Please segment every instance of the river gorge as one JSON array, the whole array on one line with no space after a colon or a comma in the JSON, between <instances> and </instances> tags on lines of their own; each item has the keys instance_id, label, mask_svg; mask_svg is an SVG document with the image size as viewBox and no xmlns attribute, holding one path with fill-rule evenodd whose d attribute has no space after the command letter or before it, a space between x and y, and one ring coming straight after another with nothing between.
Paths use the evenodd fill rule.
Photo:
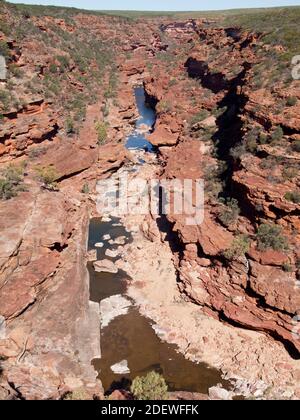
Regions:
<instances>
[{"instance_id":1,"label":"river gorge","mask_svg":"<svg viewBox=\"0 0 300 420\"><path fill-rule=\"evenodd\" d=\"M132 399L131 381L154 370L166 380L169 399L290 399L300 399L299 318L300 299L299 150L300 122L300 99L299 80L291 79L290 62L285 61L296 52L281 34L296 33L299 27L298 9L266 10L244 14L131 16L108 15L74 9L12 5L0 1L0 54L5 54L8 70L0 86L0 399L34 400L85 399ZM154 191L159 211L148 205L146 213L139 211L139 198L147 203L152 192L146 187L153 181L203 180L204 186L203 220L198 224L188 224L185 212L169 211L165 186ZM115 188L126 182L134 188L126 192L130 210L118 206L124 197ZM196 208L196 197L192 194L187 201L192 208ZM171 199L179 193L176 184L172 184ZM135 191L136 184L145 188Z\"/></svg>"},{"instance_id":2,"label":"river gorge","mask_svg":"<svg viewBox=\"0 0 300 420\"><path fill-rule=\"evenodd\" d=\"M205 364L190 361L176 350L176 346L162 341L159 337L160 332L151 321L140 314L134 298L128 297L127 288L131 281L123 270L119 270L117 274L104 272L96 273L91 263L89 265L91 301L100 303L101 323L101 359L94 359L93 365L99 373L99 377L106 391L112 391L119 388L129 388L130 380L154 370L162 374L166 380L170 391L184 391L207 394L210 387L223 384L228 387L229 383L221 379L221 373ZM122 226L121 220L106 213L102 222L100 217L92 219L90 223L88 248L90 252L96 249L97 261L110 260L116 264L119 258L125 253L126 259L131 259L130 250L125 252L126 245L135 246L136 229L131 233ZM139 115L134 132L126 140L126 146L136 158L138 163L125 168L128 173L134 173L138 179L140 166L147 166L148 154L154 152L152 145L144 138L148 128L148 132L155 123L155 113L146 105L143 87L136 87L135 94ZM117 365L121 363L119 373ZM149 160L153 162L153 154ZM124 216L130 219L132 215ZM142 133L141 127L145 128ZM118 171L115 176L119 175Z\"/></svg>"}]
</instances>

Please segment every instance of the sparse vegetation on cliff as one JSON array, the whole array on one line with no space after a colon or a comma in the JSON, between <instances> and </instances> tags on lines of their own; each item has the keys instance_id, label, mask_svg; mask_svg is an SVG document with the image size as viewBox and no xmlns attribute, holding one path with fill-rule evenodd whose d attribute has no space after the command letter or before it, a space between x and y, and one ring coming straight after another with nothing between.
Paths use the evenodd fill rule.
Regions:
<instances>
[{"instance_id":1,"label":"sparse vegetation on cliff","mask_svg":"<svg viewBox=\"0 0 300 420\"><path fill-rule=\"evenodd\" d=\"M90 190L88 183L84 183L84 184L81 191L83 194L89 194Z\"/></svg>"},{"instance_id":2,"label":"sparse vegetation on cliff","mask_svg":"<svg viewBox=\"0 0 300 420\"><path fill-rule=\"evenodd\" d=\"M6 12L6 26L1 24L0 29L10 39L15 39L16 49L12 49L5 39L0 41L0 54L4 55L7 59L8 70L7 75L8 79L6 85L1 88L0 95L0 111L4 114L16 108L20 109L26 106L32 95L40 94L48 101L55 101L60 114L72 118L73 126L67 133L71 134L78 129L85 117L87 105L96 102L102 90L107 97L115 96L117 85L118 71L115 65L114 41L101 36L96 39L93 33L85 29L85 23L73 19L80 10L69 8L32 6L22 5L15 5L1 2L0 7L0 13ZM32 71L26 64L20 68L12 57L15 52L21 47L25 39L28 43L32 43L34 50L39 52L41 57L47 54L53 57L50 62L42 58L35 66L35 73L33 78ZM24 84L18 84L18 90L14 88L15 78L19 78ZM47 15L41 30L39 20ZM60 18L65 19L63 24L59 25L55 19ZM107 80L105 71L109 69L110 76ZM80 11L82 15L90 15L91 13ZM94 12L97 16L102 14ZM28 54L27 49L24 54Z\"/></svg>"},{"instance_id":3,"label":"sparse vegetation on cliff","mask_svg":"<svg viewBox=\"0 0 300 420\"><path fill-rule=\"evenodd\" d=\"M95 123L95 127L97 134L98 142L97 140L98 145L102 145L105 144L107 137L107 124L104 122L99 122L99 121Z\"/></svg>"},{"instance_id":4,"label":"sparse vegetation on cliff","mask_svg":"<svg viewBox=\"0 0 300 420\"><path fill-rule=\"evenodd\" d=\"M292 106L296 105L297 101L297 97L293 96L289 96L286 102L287 107L288 106Z\"/></svg>"},{"instance_id":5,"label":"sparse vegetation on cliff","mask_svg":"<svg viewBox=\"0 0 300 420\"><path fill-rule=\"evenodd\" d=\"M233 260L240 257L245 255L245 253L249 251L250 244L250 240L248 236L246 235L241 234L236 237L233 241L229 249L225 250L224 253L225 258L229 260Z\"/></svg>"},{"instance_id":6,"label":"sparse vegetation on cliff","mask_svg":"<svg viewBox=\"0 0 300 420\"><path fill-rule=\"evenodd\" d=\"M41 166L36 166L35 170L40 180L45 188L51 190L57 190L57 180L59 176L55 167L50 165L51 166L47 166L39 167Z\"/></svg>"},{"instance_id":7,"label":"sparse vegetation on cliff","mask_svg":"<svg viewBox=\"0 0 300 420\"><path fill-rule=\"evenodd\" d=\"M6 200L15 197L18 193L22 191L27 191L23 182L24 172L25 167L22 165L17 166L15 165L9 165L8 167L1 171L0 176L0 199L4 199Z\"/></svg>"},{"instance_id":8,"label":"sparse vegetation on cliff","mask_svg":"<svg viewBox=\"0 0 300 420\"><path fill-rule=\"evenodd\" d=\"M225 204L218 216L218 217L223 224L228 227L236 221L240 213L240 210L238 202L236 199L231 198L226 200L225 199Z\"/></svg>"},{"instance_id":9,"label":"sparse vegetation on cliff","mask_svg":"<svg viewBox=\"0 0 300 420\"><path fill-rule=\"evenodd\" d=\"M289 249L287 238L282 234L282 228L279 226L274 224L270 224L262 223L258 228L256 237L258 242L258 250L264 251L268 249L272 249L278 251L285 251Z\"/></svg>"},{"instance_id":10,"label":"sparse vegetation on cliff","mask_svg":"<svg viewBox=\"0 0 300 420\"><path fill-rule=\"evenodd\" d=\"M168 101L162 100L164 101L160 101L157 106L156 109L158 113L165 113L170 112L172 107L170 102Z\"/></svg>"},{"instance_id":11,"label":"sparse vegetation on cliff","mask_svg":"<svg viewBox=\"0 0 300 420\"><path fill-rule=\"evenodd\" d=\"M296 204L299 204L300 202L300 192L296 191L289 191L291 192L287 192L284 197L286 200Z\"/></svg>"}]
</instances>

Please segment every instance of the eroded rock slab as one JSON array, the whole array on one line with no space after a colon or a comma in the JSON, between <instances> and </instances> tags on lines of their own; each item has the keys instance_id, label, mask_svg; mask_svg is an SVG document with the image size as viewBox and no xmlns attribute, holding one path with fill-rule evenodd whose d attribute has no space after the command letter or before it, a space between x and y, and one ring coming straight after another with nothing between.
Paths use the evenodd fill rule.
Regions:
<instances>
[{"instance_id":1,"label":"eroded rock slab","mask_svg":"<svg viewBox=\"0 0 300 420\"><path fill-rule=\"evenodd\" d=\"M101 326L104 327L108 326L111 321L115 318L121 315L126 315L129 309L132 304L130 300L120 295L115 295L101 301L100 304Z\"/></svg>"},{"instance_id":2,"label":"eroded rock slab","mask_svg":"<svg viewBox=\"0 0 300 420\"><path fill-rule=\"evenodd\" d=\"M111 369L114 373L119 375L128 374L130 373L130 371L128 367L128 363L127 360L123 360L123 361L117 363L111 366Z\"/></svg>"},{"instance_id":3,"label":"eroded rock slab","mask_svg":"<svg viewBox=\"0 0 300 420\"><path fill-rule=\"evenodd\" d=\"M115 274L118 273L118 269L112 261L107 259L102 259L104 260L95 261L93 264L94 268L96 272L104 272L111 273Z\"/></svg>"}]
</instances>

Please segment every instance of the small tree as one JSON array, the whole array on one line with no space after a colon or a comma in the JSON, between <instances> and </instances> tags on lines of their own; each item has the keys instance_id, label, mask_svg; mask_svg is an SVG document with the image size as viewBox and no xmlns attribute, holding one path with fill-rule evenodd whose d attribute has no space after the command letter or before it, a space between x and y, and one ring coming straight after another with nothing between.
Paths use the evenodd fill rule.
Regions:
<instances>
[{"instance_id":1,"label":"small tree","mask_svg":"<svg viewBox=\"0 0 300 420\"><path fill-rule=\"evenodd\" d=\"M131 386L131 391L134 396L137 400L163 400L167 398L168 387L163 376L151 370L146 376L140 377L139 376L134 379Z\"/></svg>"},{"instance_id":2,"label":"small tree","mask_svg":"<svg viewBox=\"0 0 300 420\"><path fill-rule=\"evenodd\" d=\"M246 254L245 253L249 251L250 243L250 241L247 235L241 235L237 236L233 241L229 249L227 249L224 253L225 258L229 260L233 260L242 256Z\"/></svg>"},{"instance_id":3,"label":"small tree","mask_svg":"<svg viewBox=\"0 0 300 420\"><path fill-rule=\"evenodd\" d=\"M219 214L218 217L223 224L228 227L230 225L236 221L240 213L240 210L237 199L229 198L231 199L227 199L226 204Z\"/></svg>"},{"instance_id":4,"label":"small tree","mask_svg":"<svg viewBox=\"0 0 300 420\"><path fill-rule=\"evenodd\" d=\"M289 191L291 192L287 192L284 197L286 200L296 204L299 204L300 202L300 192L296 191Z\"/></svg>"},{"instance_id":5,"label":"small tree","mask_svg":"<svg viewBox=\"0 0 300 420\"><path fill-rule=\"evenodd\" d=\"M0 177L0 199L4 199L6 200L14 197L19 193L17 192L26 191L25 185L23 184L23 180L25 165L23 164L18 166L10 165L1 172Z\"/></svg>"},{"instance_id":6,"label":"small tree","mask_svg":"<svg viewBox=\"0 0 300 420\"><path fill-rule=\"evenodd\" d=\"M282 231L280 226L273 224L261 224L258 228L256 237L258 242L258 250L264 251L270 248L277 251L281 251L288 250L288 245L287 238L282 235Z\"/></svg>"},{"instance_id":7,"label":"small tree","mask_svg":"<svg viewBox=\"0 0 300 420\"><path fill-rule=\"evenodd\" d=\"M55 168L55 167L50 165L50 166L41 167L37 167L35 168L36 172L37 173L39 178L43 183L43 187L50 190L57 190L57 182L56 182L59 176Z\"/></svg>"},{"instance_id":8,"label":"small tree","mask_svg":"<svg viewBox=\"0 0 300 420\"><path fill-rule=\"evenodd\" d=\"M103 145L105 142L107 138L107 124L103 122L96 122L95 127L97 133L98 141L98 145Z\"/></svg>"},{"instance_id":9,"label":"small tree","mask_svg":"<svg viewBox=\"0 0 300 420\"><path fill-rule=\"evenodd\" d=\"M271 143L275 143L279 142L282 138L284 133L283 134L283 129L279 126L275 128L271 135Z\"/></svg>"}]
</instances>

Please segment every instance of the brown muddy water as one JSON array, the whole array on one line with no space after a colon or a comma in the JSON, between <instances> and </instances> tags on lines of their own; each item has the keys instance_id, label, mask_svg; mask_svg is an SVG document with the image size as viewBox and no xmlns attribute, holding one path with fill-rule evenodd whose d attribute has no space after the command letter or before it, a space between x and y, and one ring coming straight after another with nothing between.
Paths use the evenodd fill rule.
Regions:
<instances>
[{"instance_id":1,"label":"brown muddy water","mask_svg":"<svg viewBox=\"0 0 300 420\"><path fill-rule=\"evenodd\" d=\"M99 373L99 377L106 392L119 388L128 388L131 382L136 376L145 374L150 371L155 370L163 375L171 391L185 391L207 393L210 387L222 383L224 387L228 388L228 383L222 379L219 371L203 363L197 364L185 359L183 355L176 351L176 346L161 341L154 331L150 320L142 316L133 304L126 315L121 315L110 322L108 326L101 328L101 359L93 359L93 365ZM130 280L126 273L121 271L117 274L99 273L94 272L92 263L88 263L88 267L90 275L90 300L98 302L110 296L118 294L126 295L126 279ZM121 226L112 226L119 223L118 219L114 219L110 222L101 222L101 218L95 218L90 221L88 249L93 249L96 242L104 242L104 247L97 250L98 259L104 258L106 249L115 247L102 239L104 235L109 234L113 239L119 236L126 236L126 242L132 241L131 235ZM130 374L117 375L111 370L111 366L123 360L127 360Z\"/></svg>"}]
</instances>

